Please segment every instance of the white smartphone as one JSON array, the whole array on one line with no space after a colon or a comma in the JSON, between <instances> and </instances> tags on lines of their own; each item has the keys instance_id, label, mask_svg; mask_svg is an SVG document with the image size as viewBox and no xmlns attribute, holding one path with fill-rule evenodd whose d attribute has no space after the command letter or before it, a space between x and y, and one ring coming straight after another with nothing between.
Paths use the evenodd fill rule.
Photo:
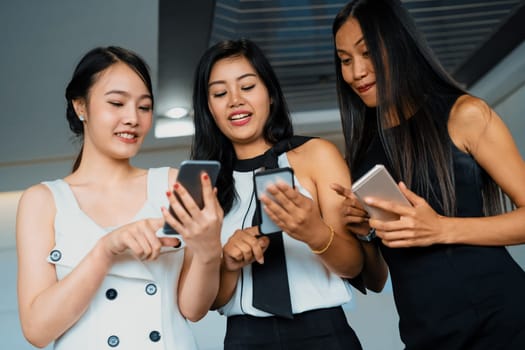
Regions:
<instances>
[{"instance_id":1,"label":"white smartphone","mask_svg":"<svg viewBox=\"0 0 525 350\"><path fill-rule=\"evenodd\" d=\"M274 184L278 181L282 181L294 188L294 176L293 169L289 167L285 167L283 168L279 168L266 170L255 173L254 178L254 184L256 193L257 207L261 220L259 226L259 232L262 234L269 234L282 231L281 230L278 225L271 220L264 210L260 201L261 194L264 194L273 200L273 196L266 191L267 187L272 184Z\"/></svg>"},{"instance_id":2,"label":"white smartphone","mask_svg":"<svg viewBox=\"0 0 525 350\"><path fill-rule=\"evenodd\" d=\"M184 160L180 165L176 181L183 185L184 187L190 194L201 210L204 206L204 203L202 193L201 176L202 172L206 172L209 176L213 187L216 182L220 169L220 164L218 161L210 160ZM171 226L166 223L163 228L163 234L178 234ZM170 206L170 212L174 215L172 208ZM173 192L175 196L177 194Z\"/></svg>"},{"instance_id":3,"label":"white smartphone","mask_svg":"<svg viewBox=\"0 0 525 350\"><path fill-rule=\"evenodd\" d=\"M365 174L356 181L352 186L352 190L354 193L360 200L365 209L369 214L371 218L388 221L400 219L398 215L372 206L369 206L362 200L366 197L375 197L406 205L412 206L411 205L407 198L403 195L398 186L386 168L381 164L377 164Z\"/></svg>"}]
</instances>

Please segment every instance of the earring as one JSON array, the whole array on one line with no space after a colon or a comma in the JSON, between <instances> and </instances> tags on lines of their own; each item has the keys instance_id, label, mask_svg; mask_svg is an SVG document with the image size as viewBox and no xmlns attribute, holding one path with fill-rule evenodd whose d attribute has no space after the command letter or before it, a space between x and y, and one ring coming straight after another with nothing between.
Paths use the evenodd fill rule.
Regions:
<instances>
[{"instance_id":1,"label":"earring","mask_svg":"<svg viewBox=\"0 0 525 350\"><path fill-rule=\"evenodd\" d=\"M85 122L83 121L85 120L83 115L79 115L78 117L81 122Z\"/></svg>"}]
</instances>

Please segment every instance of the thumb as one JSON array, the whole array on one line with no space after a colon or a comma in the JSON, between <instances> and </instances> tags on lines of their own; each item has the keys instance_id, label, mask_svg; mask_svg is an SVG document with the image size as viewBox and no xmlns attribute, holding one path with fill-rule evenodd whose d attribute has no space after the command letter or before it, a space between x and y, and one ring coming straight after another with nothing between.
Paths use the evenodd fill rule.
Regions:
<instances>
[{"instance_id":1,"label":"thumb","mask_svg":"<svg viewBox=\"0 0 525 350\"><path fill-rule=\"evenodd\" d=\"M177 248L181 247L182 242L181 241L179 238L173 237L160 237L159 239L160 241L163 246L167 246Z\"/></svg>"},{"instance_id":2,"label":"thumb","mask_svg":"<svg viewBox=\"0 0 525 350\"><path fill-rule=\"evenodd\" d=\"M261 248L263 252L267 249L270 243L269 237L265 236L260 236L258 239L258 243Z\"/></svg>"},{"instance_id":3,"label":"thumb","mask_svg":"<svg viewBox=\"0 0 525 350\"><path fill-rule=\"evenodd\" d=\"M254 226L244 229L245 232L255 237L256 237L260 235L258 226Z\"/></svg>"},{"instance_id":4,"label":"thumb","mask_svg":"<svg viewBox=\"0 0 525 350\"><path fill-rule=\"evenodd\" d=\"M332 183L331 185L330 183L330 188L335 191L338 195L343 196L347 198L350 198L352 195L352 190L345 187L344 187L337 183Z\"/></svg>"},{"instance_id":5,"label":"thumb","mask_svg":"<svg viewBox=\"0 0 525 350\"><path fill-rule=\"evenodd\" d=\"M409 189L408 188L404 182L400 182L399 185L399 187L404 196L406 197L411 204L415 206L416 205L420 203L423 199Z\"/></svg>"},{"instance_id":6,"label":"thumb","mask_svg":"<svg viewBox=\"0 0 525 350\"><path fill-rule=\"evenodd\" d=\"M162 218L152 218L148 219L148 221L149 224L154 231L156 231L163 227L164 223L164 219Z\"/></svg>"}]
</instances>

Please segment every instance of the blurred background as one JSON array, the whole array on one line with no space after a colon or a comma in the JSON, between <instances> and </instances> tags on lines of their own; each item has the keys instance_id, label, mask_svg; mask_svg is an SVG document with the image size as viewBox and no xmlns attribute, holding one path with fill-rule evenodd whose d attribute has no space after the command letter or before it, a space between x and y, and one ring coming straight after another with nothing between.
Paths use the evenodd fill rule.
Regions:
<instances>
[{"instance_id":1,"label":"blurred background","mask_svg":"<svg viewBox=\"0 0 525 350\"><path fill-rule=\"evenodd\" d=\"M64 91L76 64L82 55L95 46L117 45L132 49L141 55L150 65L156 97L155 125L134 163L140 167L176 166L188 156L192 130L191 94L193 70L200 55L207 47L222 39L246 37L258 43L269 57L279 77L289 104L297 133L325 137L342 148L342 138L336 98L331 21L346 1L296 0L204 0L194 1L172 0L45 0L0 1L0 106L0 348L5 349L33 349L22 336L17 315L15 228L16 207L22 190L41 181L62 177L69 172L79 148L66 123ZM483 98L498 112L509 127L523 156L525 149L525 25L525 0L404 0L406 6L444 67L473 94ZM356 291L352 302L344 306L348 319L362 341L364 349L401 349L391 288L388 284L384 292L365 296ZM210 312L205 319L192 325L202 349L221 349L226 320L215 312ZM519 246L509 248L519 263L525 267L525 247Z\"/></svg>"}]
</instances>

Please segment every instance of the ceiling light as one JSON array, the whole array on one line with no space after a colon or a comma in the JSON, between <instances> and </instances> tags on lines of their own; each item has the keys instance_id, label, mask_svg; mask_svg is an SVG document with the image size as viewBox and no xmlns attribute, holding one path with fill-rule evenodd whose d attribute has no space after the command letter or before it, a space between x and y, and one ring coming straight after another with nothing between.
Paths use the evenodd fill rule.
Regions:
<instances>
[{"instance_id":1,"label":"ceiling light","mask_svg":"<svg viewBox=\"0 0 525 350\"><path fill-rule=\"evenodd\" d=\"M169 118L176 119L182 118L188 116L189 112L187 108L183 107L174 107L170 109L164 114L164 115Z\"/></svg>"},{"instance_id":2,"label":"ceiling light","mask_svg":"<svg viewBox=\"0 0 525 350\"><path fill-rule=\"evenodd\" d=\"M175 120L170 119L166 118L158 118L155 125L155 137L160 138L177 137L193 135L194 133L194 127L193 122L191 118L182 118Z\"/></svg>"}]
</instances>

